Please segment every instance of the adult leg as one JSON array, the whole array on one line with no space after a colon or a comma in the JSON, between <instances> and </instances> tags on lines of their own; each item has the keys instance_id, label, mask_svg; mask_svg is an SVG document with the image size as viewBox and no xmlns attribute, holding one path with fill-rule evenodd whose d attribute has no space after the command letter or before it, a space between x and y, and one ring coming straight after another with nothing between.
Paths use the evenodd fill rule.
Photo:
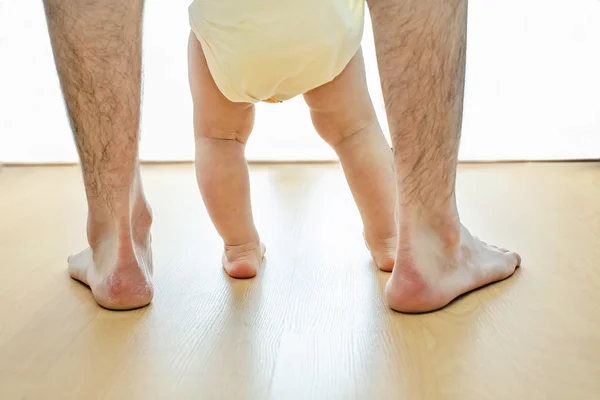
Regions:
<instances>
[{"instance_id":1,"label":"adult leg","mask_svg":"<svg viewBox=\"0 0 600 400\"><path fill-rule=\"evenodd\" d=\"M72 277L90 286L95 299L101 306L111 309L130 309L148 305L153 296L150 238L151 212L144 196L139 170L138 155L141 84L141 51L143 0L44 0L49 31L56 64L82 167L88 206L88 219L87 234L90 248L69 258L69 270Z\"/></svg>"},{"instance_id":2,"label":"adult leg","mask_svg":"<svg viewBox=\"0 0 600 400\"><path fill-rule=\"evenodd\" d=\"M399 236L395 268L386 288L387 301L393 309L405 312L424 312L441 308L461 294L490 283L509 277L520 263L520 258L517 254L488 245L473 237L460 222L455 198L455 179L462 115L465 67L467 0L369 0L383 92L392 136L397 177Z\"/></svg>"},{"instance_id":3,"label":"adult leg","mask_svg":"<svg viewBox=\"0 0 600 400\"><path fill-rule=\"evenodd\" d=\"M397 241L395 214L396 195L394 182L393 159L389 146L381 130L367 87L362 52L359 50L340 75L332 81L305 94L306 101L310 108L314 126L319 134L336 152L341 162L347 179L363 220L365 239L370 250L374 261L381 270L392 271L394 264Z\"/></svg>"},{"instance_id":4,"label":"adult leg","mask_svg":"<svg viewBox=\"0 0 600 400\"><path fill-rule=\"evenodd\" d=\"M212 220L225 245L225 249L222 261L224 268L229 275L235 278L250 278L256 276L265 252L265 248L260 241L252 216L248 168L245 156L245 145L253 127L254 117L254 105L247 103L235 103L228 100L219 90L210 73L200 44L192 32L189 38L189 77L194 106L194 124L196 148L196 168L197 178L202 197Z\"/></svg>"}]
</instances>

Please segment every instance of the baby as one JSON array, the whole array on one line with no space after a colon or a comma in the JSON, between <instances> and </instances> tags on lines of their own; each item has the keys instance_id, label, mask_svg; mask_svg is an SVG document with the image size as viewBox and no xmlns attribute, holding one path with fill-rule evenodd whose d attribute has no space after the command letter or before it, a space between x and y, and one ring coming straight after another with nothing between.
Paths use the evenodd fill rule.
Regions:
<instances>
[{"instance_id":1,"label":"baby","mask_svg":"<svg viewBox=\"0 0 600 400\"><path fill-rule=\"evenodd\" d=\"M337 153L363 221L365 240L376 265L383 271L392 271L396 254L395 189L392 153L382 133L367 89L364 66L360 46L364 23L365 0L311 0L293 1L271 0L195 0L189 9L191 29L189 44L189 77L194 106L194 120L197 177L203 199L213 222L225 245L223 265L227 273L234 278L249 278L255 276L263 260L265 247L261 242L252 217L248 170L244 154L245 144L252 130L254 117L254 102L282 102L303 93L316 131Z\"/></svg>"}]
</instances>

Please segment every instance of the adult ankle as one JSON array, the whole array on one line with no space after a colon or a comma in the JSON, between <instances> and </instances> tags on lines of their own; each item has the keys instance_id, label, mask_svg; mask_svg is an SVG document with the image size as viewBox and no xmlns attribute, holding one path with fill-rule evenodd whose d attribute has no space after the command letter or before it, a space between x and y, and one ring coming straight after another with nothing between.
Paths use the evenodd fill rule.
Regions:
<instances>
[{"instance_id":1,"label":"adult ankle","mask_svg":"<svg viewBox=\"0 0 600 400\"><path fill-rule=\"evenodd\" d=\"M460 242L460 236L461 226L460 221L456 207L451 204L446 204L431 208L403 206L401 210L400 225L400 237L410 235L410 231L421 231L425 230L431 232L441 241L445 248L452 250L457 248Z\"/></svg>"},{"instance_id":2,"label":"adult ankle","mask_svg":"<svg viewBox=\"0 0 600 400\"><path fill-rule=\"evenodd\" d=\"M151 226L153 221L153 214L151 208L143 196L140 196L140 198L136 203L133 210L131 223L133 232L135 237L139 237L145 240L150 231Z\"/></svg>"},{"instance_id":3,"label":"adult ankle","mask_svg":"<svg viewBox=\"0 0 600 400\"><path fill-rule=\"evenodd\" d=\"M105 238L113 236L119 237L119 241L130 239L136 241L146 242L153 218L151 209L142 194L141 195L131 204L128 198L123 198L116 201L111 205L94 202L90 202L87 231L89 244L94 250Z\"/></svg>"}]
</instances>

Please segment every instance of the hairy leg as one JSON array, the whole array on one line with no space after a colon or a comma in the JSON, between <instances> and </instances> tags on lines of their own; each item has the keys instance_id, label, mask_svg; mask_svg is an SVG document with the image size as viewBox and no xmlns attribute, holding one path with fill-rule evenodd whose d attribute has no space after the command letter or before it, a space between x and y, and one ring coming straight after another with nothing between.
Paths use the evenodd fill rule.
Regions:
<instances>
[{"instance_id":1,"label":"hairy leg","mask_svg":"<svg viewBox=\"0 0 600 400\"><path fill-rule=\"evenodd\" d=\"M44 0L49 31L56 64L82 168L88 205L88 222L87 231L90 248L69 258L69 269L72 277L90 286L96 301L102 306L112 309L131 309L147 305L153 297L153 287L151 281L152 265L150 241L151 212L143 193L138 164L138 150L141 88L141 53L143 0Z\"/></svg>"},{"instance_id":2,"label":"hairy leg","mask_svg":"<svg viewBox=\"0 0 600 400\"><path fill-rule=\"evenodd\" d=\"M210 73L200 44L192 32L189 39L189 77L194 106L194 124L196 147L196 170L199 187L204 201L211 218L224 243L223 267L229 275L235 278L250 278L256 276L265 252L265 248L260 241L252 216L248 168L244 154L246 142L252 130L254 119L254 105L246 103L232 103L219 90Z\"/></svg>"},{"instance_id":3,"label":"hairy leg","mask_svg":"<svg viewBox=\"0 0 600 400\"><path fill-rule=\"evenodd\" d=\"M460 222L456 204L455 185L457 158L461 128L465 70L467 0L369 0L382 86L393 143L398 197L399 237L395 268L386 289L388 303L395 310L409 312L430 311L444 306L461 294L511 275L520 262L518 255L486 244L473 237Z\"/></svg>"},{"instance_id":4,"label":"hairy leg","mask_svg":"<svg viewBox=\"0 0 600 400\"><path fill-rule=\"evenodd\" d=\"M305 99L311 110L311 117L318 133L336 152L341 162L347 179L363 220L365 239L376 265L382 270L391 271L394 264L397 240L395 216L396 193L394 183L393 158L388 144L383 135L371 101L367 86L362 54L360 49L341 74L332 81L305 94Z\"/></svg>"}]
</instances>

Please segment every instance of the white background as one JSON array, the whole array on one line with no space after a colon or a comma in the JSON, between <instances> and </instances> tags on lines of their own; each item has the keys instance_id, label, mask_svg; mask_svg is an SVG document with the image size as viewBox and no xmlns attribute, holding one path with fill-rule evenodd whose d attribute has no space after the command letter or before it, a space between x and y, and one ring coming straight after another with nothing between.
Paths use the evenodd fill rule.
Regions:
<instances>
[{"instance_id":1,"label":"white background","mask_svg":"<svg viewBox=\"0 0 600 400\"><path fill-rule=\"evenodd\" d=\"M469 7L469 33L465 108L461 160L526 160L600 158L600 0L471 0ZM6 163L69 162L77 160L53 64L41 0L0 0L0 160ZM142 127L141 158L145 160L191 160L193 156L191 101L187 85L186 51L188 32L187 8L189 0L147 0L145 23L145 82ZM250 160L327 160L335 155L321 142L312 129L306 108L301 97L283 104L258 106L258 119L246 153ZM363 44L371 93L383 126L387 127L379 84L370 24L368 20Z\"/></svg>"}]
</instances>

